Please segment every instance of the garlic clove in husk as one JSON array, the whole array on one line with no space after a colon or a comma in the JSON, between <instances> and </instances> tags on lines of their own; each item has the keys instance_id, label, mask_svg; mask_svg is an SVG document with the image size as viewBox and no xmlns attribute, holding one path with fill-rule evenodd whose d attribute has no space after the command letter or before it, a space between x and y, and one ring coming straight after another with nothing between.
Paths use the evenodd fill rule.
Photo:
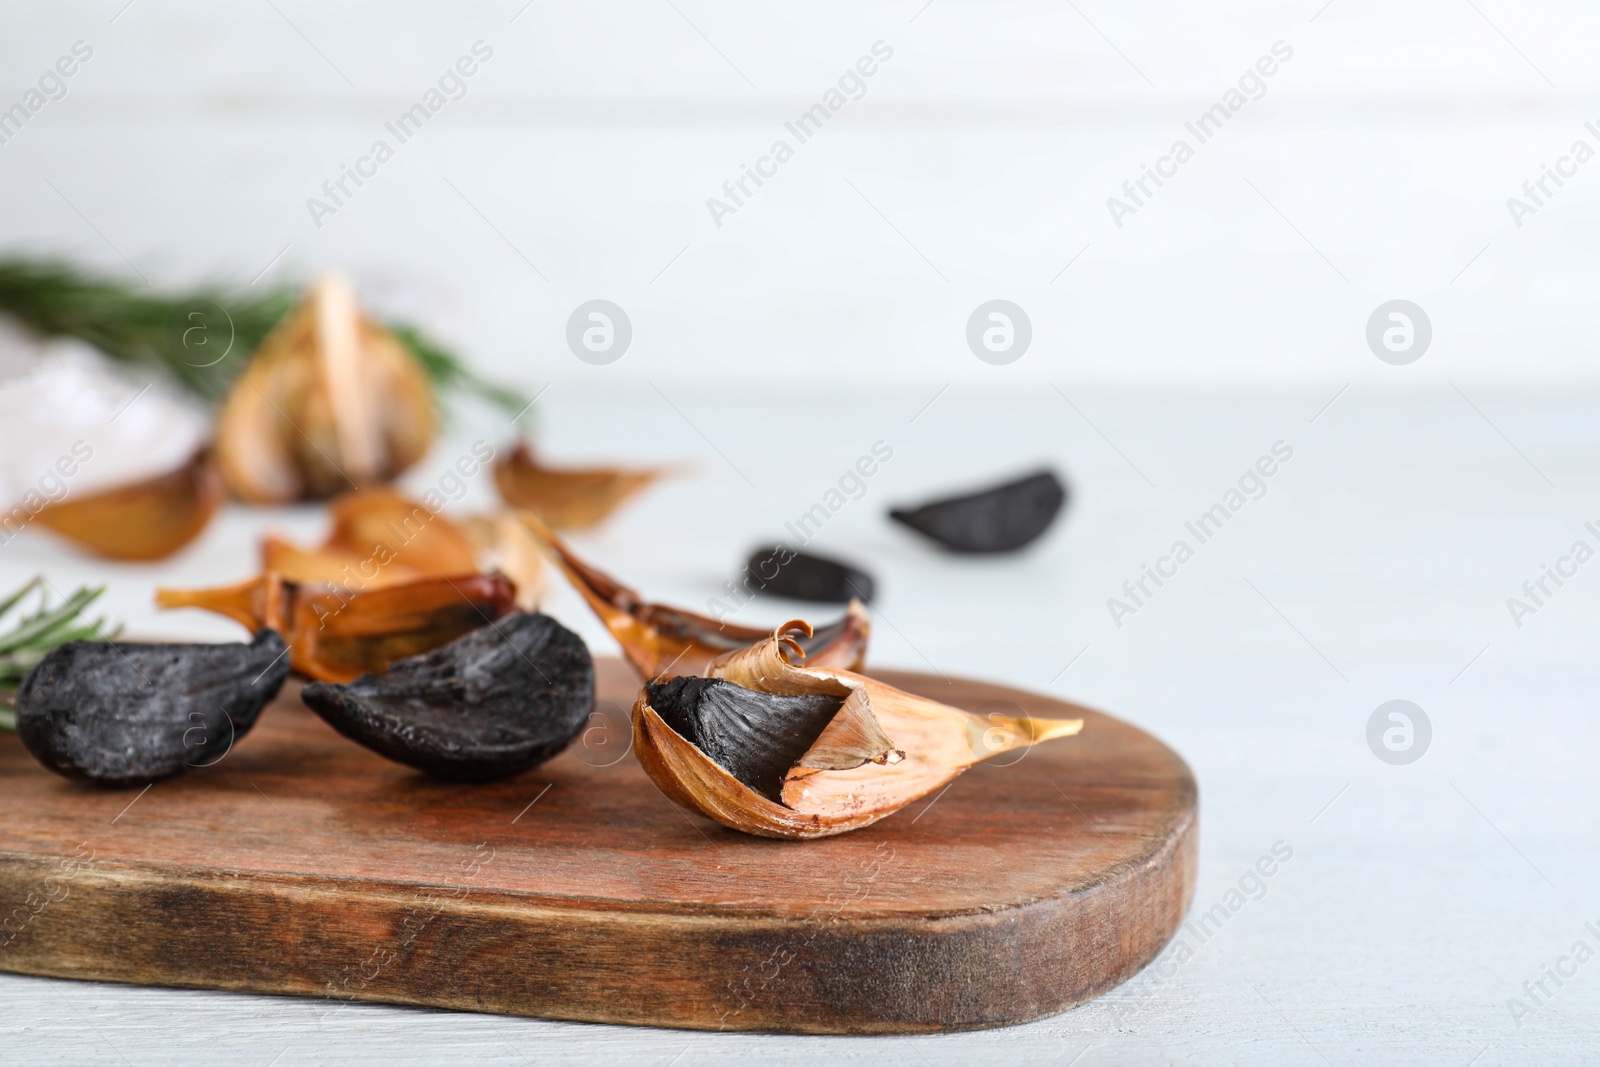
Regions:
<instances>
[{"instance_id":1,"label":"garlic clove in husk","mask_svg":"<svg viewBox=\"0 0 1600 1067\"><path fill-rule=\"evenodd\" d=\"M400 340L361 312L348 281L329 275L315 282L305 301L273 329L229 392L218 417L216 448L219 468L230 489L245 501L275 503L329 496L340 491L386 482L415 463L427 451L435 432L434 397L425 371Z\"/></svg>"},{"instance_id":2,"label":"garlic clove in husk","mask_svg":"<svg viewBox=\"0 0 1600 1067\"><path fill-rule=\"evenodd\" d=\"M494 478L501 497L508 505L531 510L551 527L559 529L583 528L596 525L628 499L671 471L667 467L632 470L613 468L557 468L544 466L537 459L526 441L519 441L514 449L494 464Z\"/></svg>"},{"instance_id":3,"label":"garlic clove in husk","mask_svg":"<svg viewBox=\"0 0 1600 1067\"><path fill-rule=\"evenodd\" d=\"M541 548L573 584L621 646L626 657L644 679L668 675L699 675L718 657L770 637L769 630L734 625L667 606L642 602L637 592L579 559L537 516L523 508L516 513ZM863 664L871 629L870 619L860 601L852 600L841 618L814 630L807 626L799 645L814 666L859 669Z\"/></svg>"},{"instance_id":4,"label":"garlic clove in husk","mask_svg":"<svg viewBox=\"0 0 1600 1067\"><path fill-rule=\"evenodd\" d=\"M223 485L209 457L202 449L181 467L166 474L75 498L71 496L38 510L33 519L105 558L132 561L164 559L192 541L204 530L222 501Z\"/></svg>"},{"instance_id":5,"label":"garlic clove in husk","mask_svg":"<svg viewBox=\"0 0 1600 1067\"><path fill-rule=\"evenodd\" d=\"M829 836L869 825L940 787L973 765L1001 753L1080 732L1082 720L980 715L908 693L851 671L797 665L805 625L790 623L763 642L728 655L707 669L707 679L675 679L646 685L633 709L634 747L644 769L669 798L728 827L758 836L799 839Z\"/></svg>"},{"instance_id":6,"label":"garlic clove in husk","mask_svg":"<svg viewBox=\"0 0 1600 1067\"><path fill-rule=\"evenodd\" d=\"M434 650L513 611L516 588L499 572L424 579L376 588L291 583L271 572L232 586L195 590L157 589L155 602L163 608L198 607L229 617L253 630L266 626L278 630L288 642L292 669L318 681L347 683L366 673L383 674L394 661Z\"/></svg>"},{"instance_id":7,"label":"garlic clove in husk","mask_svg":"<svg viewBox=\"0 0 1600 1067\"><path fill-rule=\"evenodd\" d=\"M328 505L334 526L321 549L305 550L271 535L262 540L262 568L299 583L316 582L340 585L360 582L368 589L426 578L473 573L478 570L478 548L467 532L452 521L386 486L344 493Z\"/></svg>"}]
</instances>

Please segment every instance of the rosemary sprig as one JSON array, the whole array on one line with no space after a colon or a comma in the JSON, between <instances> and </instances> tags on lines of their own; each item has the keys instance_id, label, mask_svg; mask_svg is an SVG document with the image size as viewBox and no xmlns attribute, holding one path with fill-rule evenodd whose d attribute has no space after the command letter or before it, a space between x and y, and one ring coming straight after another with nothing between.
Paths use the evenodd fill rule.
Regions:
<instances>
[{"instance_id":1,"label":"rosemary sprig","mask_svg":"<svg viewBox=\"0 0 1600 1067\"><path fill-rule=\"evenodd\" d=\"M9 629L0 630L0 728L15 729L14 697L17 689L28 672L52 649L73 640L108 640L120 634L120 625L108 634L104 629L104 618L87 623L80 616L103 593L105 587L80 587L57 606L50 606L42 577L36 577L0 602L0 622L30 594L37 594L37 603L31 613L22 614Z\"/></svg>"},{"instance_id":2,"label":"rosemary sprig","mask_svg":"<svg viewBox=\"0 0 1600 1067\"><path fill-rule=\"evenodd\" d=\"M286 286L234 291L211 287L180 294L156 294L112 279L91 277L64 263L20 258L0 259L0 310L45 336L77 337L122 362L162 368L195 394L210 401L219 401L268 333L293 306L297 293ZM473 393L512 413L521 410L526 400L510 390L480 378L456 356L406 323L385 324L403 341L440 390Z\"/></svg>"}]
</instances>

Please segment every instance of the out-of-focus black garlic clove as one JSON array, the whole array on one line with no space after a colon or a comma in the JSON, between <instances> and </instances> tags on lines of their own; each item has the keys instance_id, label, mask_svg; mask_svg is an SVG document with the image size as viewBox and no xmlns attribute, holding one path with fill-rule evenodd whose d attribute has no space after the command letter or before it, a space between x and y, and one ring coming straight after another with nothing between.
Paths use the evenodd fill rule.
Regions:
<instances>
[{"instance_id":1,"label":"out-of-focus black garlic clove","mask_svg":"<svg viewBox=\"0 0 1600 1067\"><path fill-rule=\"evenodd\" d=\"M755 592L797 600L822 603L846 603L853 598L871 602L875 593L875 580L861 569L841 561L792 550L782 545L754 550L747 561L741 583Z\"/></svg>"},{"instance_id":2,"label":"out-of-focus black garlic clove","mask_svg":"<svg viewBox=\"0 0 1600 1067\"><path fill-rule=\"evenodd\" d=\"M1000 553L1018 550L1038 538L1051 525L1067 499L1067 490L1055 473L1046 470L979 492L938 500L910 509L892 509L889 517L954 551L977 554Z\"/></svg>"},{"instance_id":3,"label":"out-of-focus black garlic clove","mask_svg":"<svg viewBox=\"0 0 1600 1067\"><path fill-rule=\"evenodd\" d=\"M18 733L25 746L45 766L69 778L110 787L138 786L218 762L255 723L262 710L277 694L290 670L285 644L277 631L262 629L250 644L177 644L74 641L54 649L25 677L16 699Z\"/></svg>"},{"instance_id":4,"label":"out-of-focus black garlic clove","mask_svg":"<svg viewBox=\"0 0 1600 1067\"><path fill-rule=\"evenodd\" d=\"M827 694L776 695L752 690L725 680L699 677L681 677L647 685L649 705L664 722L742 784L781 804L784 776L816 742L844 703L844 697Z\"/></svg>"},{"instance_id":5,"label":"out-of-focus black garlic clove","mask_svg":"<svg viewBox=\"0 0 1600 1067\"><path fill-rule=\"evenodd\" d=\"M440 778L461 781L490 781L522 772L558 754L581 732L594 705L595 680L592 657L579 637L546 615L519 612L489 624L431 652L394 662L385 675L366 674L347 684L309 683L302 691L302 700L340 733L386 757Z\"/></svg>"}]
</instances>

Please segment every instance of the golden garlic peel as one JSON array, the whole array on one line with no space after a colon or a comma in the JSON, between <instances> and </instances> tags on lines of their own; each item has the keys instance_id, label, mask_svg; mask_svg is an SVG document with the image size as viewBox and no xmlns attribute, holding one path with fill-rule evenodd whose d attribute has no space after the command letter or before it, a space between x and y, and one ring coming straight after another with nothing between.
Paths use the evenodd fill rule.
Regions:
<instances>
[{"instance_id":1,"label":"golden garlic peel","mask_svg":"<svg viewBox=\"0 0 1600 1067\"><path fill-rule=\"evenodd\" d=\"M852 671L796 665L797 632L780 630L766 641L721 659L707 673L737 688L722 692L725 703L742 703L745 721L781 711L773 697L792 701L810 695L839 701L832 719L813 735L818 713L787 731L772 722L742 735L753 748L781 736L792 749L802 736L815 737L773 788L768 764L781 757L779 745L769 743L767 751L721 762L694 742L705 730L705 715L684 734L683 693L702 683L659 683L645 687L634 708L635 750L648 774L672 800L730 827L762 837L799 838L828 836L868 825L931 793L971 766L987 758L1054 738L1077 734L1083 721L977 714L907 693ZM712 750L726 752L740 717L719 709L719 725L725 733ZM766 777L754 778L748 768L758 766Z\"/></svg>"},{"instance_id":2,"label":"golden garlic peel","mask_svg":"<svg viewBox=\"0 0 1600 1067\"><path fill-rule=\"evenodd\" d=\"M192 541L206 528L225 495L222 482L205 450L197 451L184 465L169 473L78 497L69 497L40 509L36 521L105 558L143 562L168 557Z\"/></svg>"},{"instance_id":3,"label":"golden garlic peel","mask_svg":"<svg viewBox=\"0 0 1600 1067\"><path fill-rule=\"evenodd\" d=\"M448 518L386 486L346 492L328 504L333 527L321 548L303 549L270 534L262 540L261 563L263 572L277 572L290 582L371 588L404 583L427 577L441 577L473 573L479 570L479 548L467 531Z\"/></svg>"},{"instance_id":4,"label":"golden garlic peel","mask_svg":"<svg viewBox=\"0 0 1600 1067\"><path fill-rule=\"evenodd\" d=\"M515 513L541 549L575 587L618 642L628 660L643 678L702 674L715 659L769 638L772 631L735 625L663 605L645 603L637 592L577 557L541 518L524 508ZM808 627L798 641L813 665L859 669L863 664L872 626L864 604L852 599L842 617L813 631Z\"/></svg>"},{"instance_id":5,"label":"golden garlic peel","mask_svg":"<svg viewBox=\"0 0 1600 1067\"><path fill-rule=\"evenodd\" d=\"M614 468L552 468L540 463L526 441L519 441L515 447L495 464L493 473L497 489L507 505L530 509L553 528L588 528L599 523L630 498L660 478L672 473L670 467L633 470Z\"/></svg>"}]
</instances>

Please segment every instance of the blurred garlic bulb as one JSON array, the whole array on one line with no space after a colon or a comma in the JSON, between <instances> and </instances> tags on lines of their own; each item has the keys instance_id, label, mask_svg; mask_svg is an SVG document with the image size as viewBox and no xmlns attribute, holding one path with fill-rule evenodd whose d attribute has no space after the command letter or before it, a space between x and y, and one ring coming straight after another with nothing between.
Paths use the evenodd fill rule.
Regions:
<instances>
[{"instance_id":1,"label":"blurred garlic bulb","mask_svg":"<svg viewBox=\"0 0 1600 1067\"><path fill-rule=\"evenodd\" d=\"M315 282L306 299L270 333L224 401L218 421L215 457L228 487L241 499L262 504L326 497L342 491L387 482L419 460L431 444L435 431L433 393L425 372L401 341L361 312L348 280L330 274Z\"/></svg>"}]
</instances>

